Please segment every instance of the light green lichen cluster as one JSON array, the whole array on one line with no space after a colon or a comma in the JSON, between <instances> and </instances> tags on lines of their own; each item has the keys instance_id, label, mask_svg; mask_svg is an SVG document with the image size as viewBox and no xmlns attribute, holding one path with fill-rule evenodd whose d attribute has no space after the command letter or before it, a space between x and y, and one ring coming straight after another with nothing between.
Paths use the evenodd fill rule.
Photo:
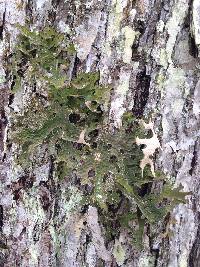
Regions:
<instances>
[{"instance_id":1,"label":"light green lichen cluster","mask_svg":"<svg viewBox=\"0 0 200 267\"><path fill-rule=\"evenodd\" d=\"M21 85L21 81L25 79L31 88L39 84L41 92L33 93L30 97L30 102L25 109L24 114L15 116L12 122L13 134L11 139L20 145L22 152L18 160L20 165L34 164L33 157L38 147L47 146L49 155L53 160L57 179L69 179L76 176L76 186L79 193L79 201L84 205L93 205L98 206L102 221L106 222L105 227L112 237L113 224L119 223L119 227L126 227L132 236L135 244L141 247L144 228L146 223L154 224L162 220L169 211L177 204L184 201L186 193L182 193L168 185L161 177L154 178L148 168L143 169L145 175L141 176L140 161L144 155L135 142L135 136L148 138L148 135L130 113L124 114L122 127L111 134L108 130L108 119L104 107L104 102L107 102L109 95L109 88L99 85L99 73L78 73L72 79L68 76L71 56L75 53L73 46L65 36L50 28L46 28L41 31L31 31L22 26L19 41L13 56L13 65L11 69L13 74L14 90ZM152 183L163 181L163 191L158 194L153 194L150 189ZM76 198L71 197L65 207L68 213L71 207L76 204ZM139 224L138 228L132 227L133 220ZM120 259L124 255L120 251ZM123 204L124 210L119 209ZM132 206L136 207L134 212Z\"/></svg>"},{"instance_id":2,"label":"light green lichen cluster","mask_svg":"<svg viewBox=\"0 0 200 267\"><path fill-rule=\"evenodd\" d=\"M121 266L124 262L126 257L126 253L122 245L119 241L115 241L114 249L113 250L113 254L115 258L118 265Z\"/></svg>"}]
</instances>

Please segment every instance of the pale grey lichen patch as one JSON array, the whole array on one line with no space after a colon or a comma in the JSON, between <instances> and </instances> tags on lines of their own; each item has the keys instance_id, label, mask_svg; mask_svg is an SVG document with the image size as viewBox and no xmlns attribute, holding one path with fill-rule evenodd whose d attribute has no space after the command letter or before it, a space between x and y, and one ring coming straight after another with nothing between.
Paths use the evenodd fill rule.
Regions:
<instances>
[{"instance_id":1,"label":"pale grey lichen patch","mask_svg":"<svg viewBox=\"0 0 200 267\"><path fill-rule=\"evenodd\" d=\"M126 251L123 246L121 242L119 242L121 241L116 239L115 242L113 249L113 252L112 253L114 257L115 258L118 265L121 266L122 266L126 258Z\"/></svg>"},{"instance_id":2,"label":"pale grey lichen patch","mask_svg":"<svg viewBox=\"0 0 200 267\"><path fill-rule=\"evenodd\" d=\"M69 25L62 21L59 21L58 25L58 29L61 31L59 32L66 33L70 34L71 33L71 29L70 29Z\"/></svg>"},{"instance_id":3,"label":"pale grey lichen patch","mask_svg":"<svg viewBox=\"0 0 200 267\"><path fill-rule=\"evenodd\" d=\"M106 41L104 50L108 57L108 58L111 57L112 51L112 42L116 40L120 36L121 32L121 22L123 18L123 10L127 5L128 1L126 0L112 0L111 3L111 11L108 20L108 24Z\"/></svg>"},{"instance_id":4,"label":"pale grey lichen patch","mask_svg":"<svg viewBox=\"0 0 200 267\"><path fill-rule=\"evenodd\" d=\"M60 226L55 229L51 223L50 232L52 237L55 250L58 254L58 258L60 262L61 266L78 266L76 259L77 254L80 243L79 241L81 233L81 229L83 228L83 219L78 212L82 198L82 194L79 191L75 186L66 186L65 187L63 183L61 193L59 196L58 207L59 205L59 213L55 220ZM60 221L63 223L60 225Z\"/></svg>"},{"instance_id":5,"label":"pale grey lichen patch","mask_svg":"<svg viewBox=\"0 0 200 267\"><path fill-rule=\"evenodd\" d=\"M89 243L87 247L86 258L86 262L88 265L88 267L96 267L97 255L95 247L93 243L91 243L93 242Z\"/></svg>"},{"instance_id":6,"label":"pale grey lichen patch","mask_svg":"<svg viewBox=\"0 0 200 267\"><path fill-rule=\"evenodd\" d=\"M131 64L132 50L131 48L136 38L139 34L132 26L127 25L122 27L122 23L124 16L123 10L128 7L128 0L112 0L111 3L111 9L108 18L106 33L106 37L105 42L102 48L103 54L103 68L102 72L106 71L107 66L111 64L115 55L115 60L118 58L122 59L124 63ZM136 10L128 8L128 11L130 20L134 20L136 14ZM115 43L115 48L114 48L113 44Z\"/></svg>"},{"instance_id":7,"label":"pale grey lichen patch","mask_svg":"<svg viewBox=\"0 0 200 267\"><path fill-rule=\"evenodd\" d=\"M39 200L39 196L35 196L33 191L28 194L22 190L21 195L23 201L17 203L13 200L12 207L7 215L10 219L9 224L5 225L4 229L4 233L8 238L10 234L11 235L18 240L17 244L14 242L9 244L10 250L16 250L15 257L20 257L22 253L26 253L30 256L28 258L24 257L24 258L20 260L22 266L37 266L38 262L39 249L38 244L34 242L36 225L38 227L37 232L38 236L42 230L43 224L45 221L45 216L44 211L41 205ZM26 264L23 262L26 261Z\"/></svg>"},{"instance_id":8,"label":"pale grey lichen patch","mask_svg":"<svg viewBox=\"0 0 200 267\"><path fill-rule=\"evenodd\" d=\"M23 176L24 172L23 168L21 167L23 166L18 165L16 162L16 158L17 154L16 154L19 149L19 146L15 144L13 144L12 149L12 155L10 155L10 161L9 159L10 167L8 171L8 178L6 182L8 184L9 184L18 180L20 176Z\"/></svg>"},{"instance_id":9,"label":"pale grey lichen patch","mask_svg":"<svg viewBox=\"0 0 200 267\"><path fill-rule=\"evenodd\" d=\"M115 51L116 49L120 54L115 54L115 58L116 57L121 57L120 40L119 39L122 34L121 31L121 22L123 18L123 10L127 5L127 0L112 0L110 4L110 10L108 18L107 16L107 21L103 21L106 27L106 36L105 41L102 48L102 55L101 64L102 68L100 71L103 76L107 76L109 73L108 67L111 65L114 59L112 55ZM114 50L113 43L118 44ZM109 81L109 76L108 78L108 83Z\"/></svg>"},{"instance_id":10,"label":"pale grey lichen patch","mask_svg":"<svg viewBox=\"0 0 200 267\"><path fill-rule=\"evenodd\" d=\"M165 25L162 19L158 21L157 26L157 30L159 34L159 36L156 40L155 44L153 48L152 55L158 63L164 67L164 69L168 69L168 64L174 64L173 55L175 45L180 31L183 27L184 22L188 12L189 1L187 0L180 0L175 3L175 4L172 10L172 14L169 18ZM167 40L165 37L167 31L168 35Z\"/></svg>"},{"instance_id":11,"label":"pale grey lichen patch","mask_svg":"<svg viewBox=\"0 0 200 267\"><path fill-rule=\"evenodd\" d=\"M178 43L174 52L174 58L176 65L180 66L182 68L187 71L192 70L196 68L196 64L197 62L195 58L191 55L189 45L190 39L188 32L184 31L182 31L182 35L180 40Z\"/></svg>"},{"instance_id":12,"label":"pale grey lichen patch","mask_svg":"<svg viewBox=\"0 0 200 267\"><path fill-rule=\"evenodd\" d=\"M166 49L168 60L169 63L173 63L172 58L173 49L175 44L178 33L179 33L186 16L188 11L189 1L187 0L179 0L175 5L172 12L172 15L168 21L166 25L166 29L167 29L169 36L168 41L167 39Z\"/></svg>"},{"instance_id":13,"label":"pale grey lichen patch","mask_svg":"<svg viewBox=\"0 0 200 267\"><path fill-rule=\"evenodd\" d=\"M5 54L7 50L11 50L11 52L14 47L17 40L17 36L19 32L16 26L16 24L24 25L25 21L25 5L22 5L19 9L19 1L9 1L3 0L0 4L0 12L3 18L3 14L5 11L5 21L4 28L2 34L3 40L1 41L0 48L0 57L1 61L0 66L0 74L3 80L1 81L4 81L5 73L4 66L3 66ZM10 166L11 166L9 171L8 172L7 176L8 178L6 182L10 184L10 181L16 180L23 171L18 168L19 167L13 166L11 165L14 164L15 160L11 157L9 160ZM20 91L18 96L19 97L14 99L13 103L15 103L11 107L14 111L19 112L20 112L20 108L23 106L22 101L22 91ZM4 153L7 153L7 145L6 147L7 136L8 130L7 132L8 127L6 127L4 139ZM5 107L5 111L8 121L10 120L10 109ZM14 144L12 147L13 154L14 156L14 150L18 148ZM8 124L9 126L9 121Z\"/></svg>"},{"instance_id":14,"label":"pale grey lichen patch","mask_svg":"<svg viewBox=\"0 0 200 267\"><path fill-rule=\"evenodd\" d=\"M193 205L189 197L187 205L181 204L175 208L172 214L172 219L174 217L175 223L169 227L173 233L170 239L170 258L169 265L170 267L179 266L183 267L188 266L188 261L190 252L192 248L197 232L196 216L192 208ZM179 170L176 180L176 185L180 184L184 187L184 191L195 191L195 177L191 177L188 173L190 169L191 163L194 154L188 153L192 147L192 143L188 143L188 148L184 143L178 148L181 154L185 153L184 154L184 159L182 165ZM192 139L189 141L194 142ZM196 209L199 209L198 205Z\"/></svg>"},{"instance_id":15,"label":"pale grey lichen patch","mask_svg":"<svg viewBox=\"0 0 200 267\"><path fill-rule=\"evenodd\" d=\"M35 224L37 223L37 221L43 222L45 219L45 213L43 208L39 199L39 195L35 196L34 195L34 191L35 189L33 187L32 192L32 197L31 195L24 192L23 196L23 200L24 204L25 205L21 206L22 210L24 209L24 211L19 213L20 219L19 221L23 221L26 217L26 223L30 224L29 225L29 228L27 229L29 237L32 237ZM40 224L41 226L39 227L42 227L42 224ZM27 216L24 216L25 215Z\"/></svg>"},{"instance_id":16,"label":"pale grey lichen patch","mask_svg":"<svg viewBox=\"0 0 200 267\"><path fill-rule=\"evenodd\" d=\"M18 9L18 1L12 1L2 0L0 3L0 10L1 18L3 18L3 14L5 15L5 19L4 24L2 30L2 39L0 42L0 84L4 83L5 81L5 77L4 60L6 53L14 48L17 38L18 31L16 27L16 24L21 24L22 26L25 22L25 10L24 6L20 9ZM7 137L3 138L5 139L6 142L6 138ZM15 11L17 10L18 12ZM6 132L5 135L6 136Z\"/></svg>"},{"instance_id":17,"label":"pale grey lichen patch","mask_svg":"<svg viewBox=\"0 0 200 267\"><path fill-rule=\"evenodd\" d=\"M157 27L156 28L158 32L162 33L164 29L165 23L164 24L163 20L159 20L157 24Z\"/></svg>"},{"instance_id":18,"label":"pale grey lichen patch","mask_svg":"<svg viewBox=\"0 0 200 267\"><path fill-rule=\"evenodd\" d=\"M193 211L184 205L180 205L173 211L172 215L176 222L173 227L172 225L171 228L172 232L173 230L173 236L170 240L170 257L168 266L171 267L177 266L182 267L187 267L188 265L188 260L190 251L194 240L196 235L197 228L195 223L195 219Z\"/></svg>"},{"instance_id":19,"label":"pale grey lichen patch","mask_svg":"<svg viewBox=\"0 0 200 267\"><path fill-rule=\"evenodd\" d=\"M194 115L195 113L196 118L199 118L200 112L200 80L199 80L196 85L195 87L194 96L193 111Z\"/></svg>"},{"instance_id":20,"label":"pale grey lichen patch","mask_svg":"<svg viewBox=\"0 0 200 267\"><path fill-rule=\"evenodd\" d=\"M115 97L111 103L110 114L110 115L114 120L114 124L117 128L121 127L121 118L126 109L124 105L124 102L126 98L126 95L129 89L129 85L131 73L131 71L125 68L122 68L120 72L120 76L118 85L116 87L115 93Z\"/></svg>"},{"instance_id":21,"label":"pale grey lichen patch","mask_svg":"<svg viewBox=\"0 0 200 267\"><path fill-rule=\"evenodd\" d=\"M20 87L18 91L16 93L14 99L12 103L9 107L15 112L18 113L22 113L24 109L24 88L22 87Z\"/></svg>"},{"instance_id":22,"label":"pale grey lichen patch","mask_svg":"<svg viewBox=\"0 0 200 267\"><path fill-rule=\"evenodd\" d=\"M36 6L38 10L43 8L44 4L48 1L46 0L36 0Z\"/></svg>"},{"instance_id":23,"label":"pale grey lichen patch","mask_svg":"<svg viewBox=\"0 0 200 267\"><path fill-rule=\"evenodd\" d=\"M42 181L47 181L49 176L50 163L48 161L47 163L41 166L36 166L36 168L35 168L33 173L34 173L36 180L36 184L40 185L38 184Z\"/></svg>"},{"instance_id":24,"label":"pale grey lichen patch","mask_svg":"<svg viewBox=\"0 0 200 267\"><path fill-rule=\"evenodd\" d=\"M40 238L39 243L38 245L40 249L39 250L39 262L38 266L56 266L55 263L55 259L56 258L52 257L53 247L51 237L51 235L48 229L48 228L42 232Z\"/></svg>"},{"instance_id":25,"label":"pale grey lichen patch","mask_svg":"<svg viewBox=\"0 0 200 267\"><path fill-rule=\"evenodd\" d=\"M106 262L110 262L111 260L111 254L106 248L104 243L104 239L102 235L101 229L98 220L98 213L96 208L91 206L89 206L88 210L87 219L88 227L92 234L92 241L96 249L97 254L99 258L100 258Z\"/></svg>"},{"instance_id":26,"label":"pale grey lichen patch","mask_svg":"<svg viewBox=\"0 0 200 267\"><path fill-rule=\"evenodd\" d=\"M76 36L74 39L76 45L77 55L80 60L85 60L90 52L91 48L92 45L97 35L99 26L100 25L101 13L100 11L97 11L89 17L90 18L83 23L85 24L82 24L75 28Z\"/></svg>"},{"instance_id":27,"label":"pale grey lichen patch","mask_svg":"<svg viewBox=\"0 0 200 267\"><path fill-rule=\"evenodd\" d=\"M15 0L11 1L3 0L0 2L0 13L3 14L5 10L5 22L3 34L3 44L4 48L8 47L10 45L11 50L14 46L16 42L16 38L19 32L17 28L16 29L16 24L24 25L25 21L25 8L24 6L21 8L18 7L19 3L19 1ZM10 40L7 39L6 34L8 31ZM1 49L0 55L3 51ZM9 40L9 44L8 42Z\"/></svg>"},{"instance_id":28,"label":"pale grey lichen patch","mask_svg":"<svg viewBox=\"0 0 200 267\"><path fill-rule=\"evenodd\" d=\"M13 196L11 192L9 191L5 191L5 190L2 184L1 183L0 197L0 201L1 205L2 205L6 208L8 208L12 206L13 200Z\"/></svg>"},{"instance_id":29,"label":"pale grey lichen patch","mask_svg":"<svg viewBox=\"0 0 200 267\"><path fill-rule=\"evenodd\" d=\"M198 0L194 0L193 3L192 11L193 25L193 32L196 45L199 47L200 43L200 1Z\"/></svg>"},{"instance_id":30,"label":"pale grey lichen patch","mask_svg":"<svg viewBox=\"0 0 200 267\"><path fill-rule=\"evenodd\" d=\"M141 253L138 264L138 267L154 267L155 265L155 257L153 257L150 253L143 251L145 252Z\"/></svg>"},{"instance_id":31,"label":"pale grey lichen patch","mask_svg":"<svg viewBox=\"0 0 200 267\"><path fill-rule=\"evenodd\" d=\"M130 20L133 20L136 15L136 10L131 8L127 0L112 0L111 3L111 7L107 22L106 35L105 41L102 48L102 56L101 60L100 69L101 77L109 83L112 83L112 78L110 75L110 69L114 68L117 61L121 62L119 73L117 70L116 72L119 77L118 81L114 85L114 95L111 104L110 116L114 122L114 127L121 127L121 118L128 105L125 108L124 104L129 90L129 85L132 71L134 67L132 60L132 46L134 42L139 35L132 25L126 24L128 25L122 23L125 17L124 12L125 8L128 15L129 13Z\"/></svg>"},{"instance_id":32,"label":"pale grey lichen patch","mask_svg":"<svg viewBox=\"0 0 200 267\"><path fill-rule=\"evenodd\" d=\"M163 106L162 115L163 144L162 159L163 169L168 173L173 172L175 163L178 173L176 179L175 186L182 185L185 192L194 191L194 186L195 182L193 177L189 174L193 155L193 149L195 145L195 141L198 137L199 133L195 128L195 121L189 112L185 115L185 104L193 84L193 80L190 75L191 71L195 68L196 61L189 55L188 36L183 30L182 37L176 45L177 37L183 24L188 11L188 1L179 1L172 12L172 16L167 22L166 27L169 34L169 38L167 42L166 49L161 47L161 61L163 68L167 69L167 73L164 80L158 81L162 89L162 102ZM173 233L170 239L169 267L184 267L188 266L188 259L197 231L195 214L192 209L192 203L189 201L186 206L182 204L175 208L171 215L176 222L172 225L170 225L170 229ZM194 97L193 113L198 117L198 103L196 103ZM174 63L180 67L172 67ZM187 130L190 124L191 130ZM174 54L174 46L176 48Z\"/></svg>"},{"instance_id":33,"label":"pale grey lichen patch","mask_svg":"<svg viewBox=\"0 0 200 267\"><path fill-rule=\"evenodd\" d=\"M1 63L0 65L0 86L5 80L5 71ZM0 41L0 59L3 60L4 48L5 45L3 41Z\"/></svg>"},{"instance_id":34,"label":"pale grey lichen patch","mask_svg":"<svg viewBox=\"0 0 200 267\"><path fill-rule=\"evenodd\" d=\"M87 58L86 65L86 73L87 73L91 72L92 68L92 64L97 60L97 56L95 54L91 53L90 53Z\"/></svg>"},{"instance_id":35,"label":"pale grey lichen patch","mask_svg":"<svg viewBox=\"0 0 200 267\"><path fill-rule=\"evenodd\" d=\"M39 244L34 242L34 234L38 235L38 238L41 238L43 230L43 227L46 221L46 216L43 208L42 207L39 197L39 195L30 197L31 196L25 193L24 194L24 199L23 206L21 206L22 212L19 213L20 218L19 219L19 223L23 222L24 226L28 225L27 230L27 237L25 237L29 240L28 249L31 257L29 259L29 266L37 266L39 261L40 253L40 248Z\"/></svg>"},{"instance_id":36,"label":"pale grey lichen patch","mask_svg":"<svg viewBox=\"0 0 200 267\"><path fill-rule=\"evenodd\" d=\"M75 210L75 208L78 208L82 199L82 194L75 186L71 186L67 188L63 188L60 198L60 204L62 208L60 215L63 216L66 214L69 214Z\"/></svg>"},{"instance_id":37,"label":"pale grey lichen patch","mask_svg":"<svg viewBox=\"0 0 200 267\"><path fill-rule=\"evenodd\" d=\"M159 58L158 62L165 68L167 69L168 63L168 57L166 49L162 48L161 50L160 48L159 54Z\"/></svg>"},{"instance_id":38,"label":"pale grey lichen patch","mask_svg":"<svg viewBox=\"0 0 200 267\"><path fill-rule=\"evenodd\" d=\"M198 224L198 217L195 213L193 209L194 202L194 195L191 200L189 196L187 205L180 205L176 207L171 215L174 221L173 225L169 226L173 234L170 238L170 250L169 267L182 267L188 266L189 255L196 237ZM192 132L190 128L189 133L181 133L181 138L177 143L174 148L176 152L176 160L181 162L181 166L180 166L176 180L176 185L180 184L184 187L184 191L192 191L196 194L199 195L197 183L197 177L195 174L191 175L191 164L193 157L193 149L195 149L195 141L199 136L198 131ZM194 209L199 211L199 205L197 201L197 205ZM168 130L172 128L171 124ZM167 165L167 164L164 160L164 164ZM164 152L167 154L167 151Z\"/></svg>"},{"instance_id":39,"label":"pale grey lichen patch","mask_svg":"<svg viewBox=\"0 0 200 267\"><path fill-rule=\"evenodd\" d=\"M135 31L130 27L128 26L124 26L126 27L122 28L122 34L123 34L125 39L124 42L122 56L124 63L128 63L129 64L131 63L132 53L132 46L135 40L136 36L138 36L139 33Z\"/></svg>"},{"instance_id":40,"label":"pale grey lichen patch","mask_svg":"<svg viewBox=\"0 0 200 267\"><path fill-rule=\"evenodd\" d=\"M165 100L167 104L165 108L165 112L164 112L166 115L172 112L173 117L176 118L180 117L183 109L184 101L183 96L187 96L188 92L189 94L189 89L187 84L184 70L183 70L179 68L169 67L168 70L168 78L165 82L164 87L165 85L165 90L164 92L165 96Z\"/></svg>"},{"instance_id":41,"label":"pale grey lichen patch","mask_svg":"<svg viewBox=\"0 0 200 267\"><path fill-rule=\"evenodd\" d=\"M59 229L58 239L60 243L60 248L59 246L57 257L58 259L57 264L59 264L59 266L66 266L66 267L70 266L79 267L79 263L77 261L77 256L78 250L80 246L80 241L81 231L83 227L83 218L78 213L74 213L72 217L72 214L67 220L63 222L61 229Z\"/></svg>"},{"instance_id":42,"label":"pale grey lichen patch","mask_svg":"<svg viewBox=\"0 0 200 267\"><path fill-rule=\"evenodd\" d=\"M2 70L2 73L0 69L0 85L4 83L6 81L5 78L5 74Z\"/></svg>"}]
</instances>

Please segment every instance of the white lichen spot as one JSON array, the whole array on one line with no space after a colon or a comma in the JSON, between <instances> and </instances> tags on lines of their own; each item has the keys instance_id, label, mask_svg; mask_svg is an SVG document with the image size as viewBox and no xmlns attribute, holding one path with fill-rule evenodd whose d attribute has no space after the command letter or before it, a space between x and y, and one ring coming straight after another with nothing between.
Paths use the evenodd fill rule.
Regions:
<instances>
[{"instance_id":1,"label":"white lichen spot","mask_svg":"<svg viewBox=\"0 0 200 267\"><path fill-rule=\"evenodd\" d=\"M22 87L22 85L17 91L15 94L15 97L11 105L10 106L13 110L14 112L18 113L23 112L24 102L25 97L24 95L24 91Z\"/></svg>"},{"instance_id":2,"label":"white lichen spot","mask_svg":"<svg viewBox=\"0 0 200 267\"><path fill-rule=\"evenodd\" d=\"M136 9L132 9L130 12L130 18L132 22L134 20L137 13Z\"/></svg>"},{"instance_id":3,"label":"white lichen spot","mask_svg":"<svg viewBox=\"0 0 200 267\"><path fill-rule=\"evenodd\" d=\"M11 229L10 222L8 223L9 222L5 222L3 226L3 233L5 236L9 236L11 233Z\"/></svg>"},{"instance_id":4,"label":"white lichen spot","mask_svg":"<svg viewBox=\"0 0 200 267\"><path fill-rule=\"evenodd\" d=\"M156 28L158 32L163 32L165 24L164 23L162 20L159 20L158 24L157 22L157 27Z\"/></svg>"},{"instance_id":5,"label":"white lichen spot","mask_svg":"<svg viewBox=\"0 0 200 267\"><path fill-rule=\"evenodd\" d=\"M47 0L37 0L36 3L37 9L39 9L43 8L43 7L46 1L47 3Z\"/></svg>"},{"instance_id":6,"label":"white lichen spot","mask_svg":"<svg viewBox=\"0 0 200 267\"><path fill-rule=\"evenodd\" d=\"M95 159L94 157L95 161L96 161L100 162L101 160L101 153L95 153Z\"/></svg>"},{"instance_id":7,"label":"white lichen spot","mask_svg":"<svg viewBox=\"0 0 200 267\"><path fill-rule=\"evenodd\" d=\"M69 26L64 22L63 21L59 21L58 26L59 30L63 33L67 33L70 34L71 30Z\"/></svg>"},{"instance_id":8,"label":"white lichen spot","mask_svg":"<svg viewBox=\"0 0 200 267\"><path fill-rule=\"evenodd\" d=\"M97 193L96 198L100 200L103 199L103 196L99 194L98 195Z\"/></svg>"}]
</instances>

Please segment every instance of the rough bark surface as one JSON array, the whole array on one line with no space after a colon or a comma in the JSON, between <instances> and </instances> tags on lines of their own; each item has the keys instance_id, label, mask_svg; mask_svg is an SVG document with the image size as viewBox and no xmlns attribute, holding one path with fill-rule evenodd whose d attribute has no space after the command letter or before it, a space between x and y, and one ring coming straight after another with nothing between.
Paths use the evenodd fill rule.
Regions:
<instances>
[{"instance_id":1,"label":"rough bark surface","mask_svg":"<svg viewBox=\"0 0 200 267\"><path fill-rule=\"evenodd\" d=\"M85 266L90 267L101 266L148 267L152 266L185 267L196 267L200 265L199 214L200 168L199 162L200 150L200 82L199 78L200 16L200 0L85 0L81 1L69 0L9 0L1 0L0 5L0 117L0 148L1 152L0 177L1 186L0 197L0 266L44 267L49 266ZM100 70L102 84L111 84L114 89L111 99L110 110L111 126L120 127L122 114L126 110L132 110L134 115L139 118L150 114L155 124L155 129L159 137L162 147L155 159L156 168L161 169L172 179L176 180L177 185L182 184L185 191L192 191L192 196L188 197L188 204L176 206L165 225L169 234L152 242L145 234L145 249L139 253L129 242L126 232L121 233L119 239L108 244L104 236L103 228L99 225L97 210L91 206L86 213L75 212L73 208L80 200L74 181L58 181L54 175L54 167L52 162L47 160L42 152L38 160L38 166L33 168L28 174L13 162L18 149L17 145L8 146L9 121L13 113L22 112L29 88L19 92L13 98L9 96L10 83L6 63L15 43L17 34L15 23L23 24L27 21L34 27L40 28L45 25L55 25L59 31L71 34L78 53L71 65L71 73L82 70L86 72ZM118 241L125 252L125 261L116 263L113 249Z\"/></svg>"}]
</instances>

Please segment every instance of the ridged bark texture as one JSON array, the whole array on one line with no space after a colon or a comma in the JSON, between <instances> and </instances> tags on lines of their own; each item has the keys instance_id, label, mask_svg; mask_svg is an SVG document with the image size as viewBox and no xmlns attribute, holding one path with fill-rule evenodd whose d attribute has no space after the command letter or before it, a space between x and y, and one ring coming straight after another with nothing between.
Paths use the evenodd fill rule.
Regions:
<instances>
[{"instance_id":1,"label":"ridged bark texture","mask_svg":"<svg viewBox=\"0 0 200 267\"><path fill-rule=\"evenodd\" d=\"M199 69L200 25L200 0L76 0L9 0L1 0L0 5L0 110L0 148L1 152L0 179L0 266L45 267L57 266L68 267L76 266L85 267L105 266L142 267L158 266L167 267L200 267L199 213L200 169L199 159L200 155L200 74ZM84 213L75 212L73 208L80 200L74 181L58 181L54 175L54 165L45 158L44 153L38 156L38 166L33 168L31 172L27 173L13 162L18 149L17 145L8 146L8 132L12 131L9 123L13 113L21 112L30 88L17 92L13 98L9 93L10 83L6 63L15 44L18 31L15 26L16 22L23 25L26 21L35 28L40 28L46 25L56 26L58 30L70 34L76 46L77 55L71 63L71 72L84 71L100 71L102 84L110 84L114 89L111 99L110 110L111 127L120 127L122 114L126 110L132 110L134 115L139 118L150 114L162 146L154 160L157 169L162 169L169 178L175 180L177 185L182 184L185 191L193 192L186 205L181 204L174 209L165 226L168 234L153 241L148 238L148 228L144 237L145 245L143 252L138 252L131 244L125 231L120 234L119 240L108 243L104 235L104 230L99 223L96 207L91 207ZM119 243L125 253L124 260L116 259L113 249Z\"/></svg>"}]
</instances>

